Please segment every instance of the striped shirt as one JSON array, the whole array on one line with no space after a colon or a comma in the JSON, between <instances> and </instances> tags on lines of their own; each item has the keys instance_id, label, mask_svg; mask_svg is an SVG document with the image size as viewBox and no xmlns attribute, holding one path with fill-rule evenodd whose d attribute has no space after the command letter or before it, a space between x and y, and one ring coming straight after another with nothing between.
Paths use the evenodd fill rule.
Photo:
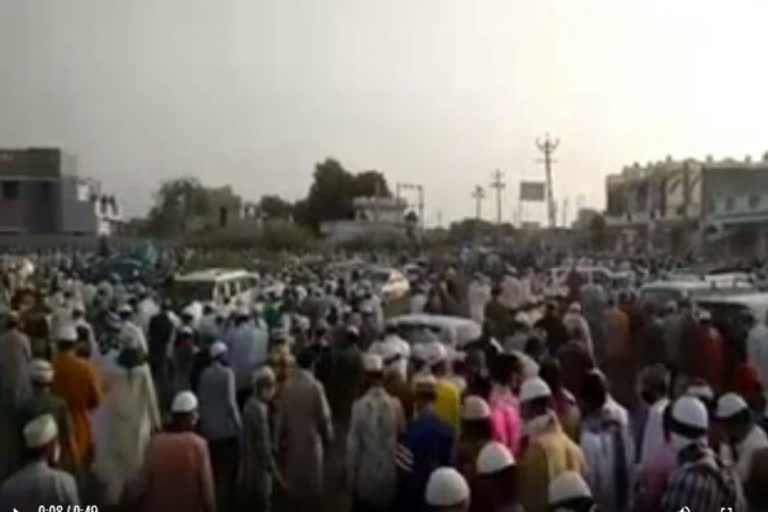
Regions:
<instances>
[{"instance_id":1,"label":"striped shirt","mask_svg":"<svg viewBox=\"0 0 768 512\"><path fill-rule=\"evenodd\" d=\"M684 508L692 511L727 510L734 512L746 512L746 505L741 484L732 469L724 465L721 459L703 444L699 443L684 449L678 456L679 466L671 473L667 489L662 499L661 512L677 512Z\"/></svg>"}]
</instances>

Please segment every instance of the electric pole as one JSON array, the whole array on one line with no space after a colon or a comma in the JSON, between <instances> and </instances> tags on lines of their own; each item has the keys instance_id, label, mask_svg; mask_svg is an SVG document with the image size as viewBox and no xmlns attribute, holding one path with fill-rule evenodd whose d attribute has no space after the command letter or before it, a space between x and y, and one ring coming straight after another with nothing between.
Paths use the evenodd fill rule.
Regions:
<instances>
[{"instance_id":1,"label":"electric pole","mask_svg":"<svg viewBox=\"0 0 768 512\"><path fill-rule=\"evenodd\" d=\"M545 164L547 191L548 213L549 227L554 228L557 222L556 215L556 206L554 198L553 189L552 164L558 162L552 158L552 155L559 145L560 139L551 140L548 132L543 141L537 138L536 144L540 152L544 155L544 159L538 159L537 162Z\"/></svg>"},{"instance_id":2,"label":"electric pole","mask_svg":"<svg viewBox=\"0 0 768 512\"><path fill-rule=\"evenodd\" d=\"M482 217L482 202L486 196L485 191L483 187L477 184L474 189L472 196L475 201L476 216L476 220L480 220Z\"/></svg>"},{"instance_id":3,"label":"electric pole","mask_svg":"<svg viewBox=\"0 0 768 512\"><path fill-rule=\"evenodd\" d=\"M498 168L493 174L493 180L490 187L496 190L497 206L497 224L501 226L502 220L502 191L505 189L506 185L503 174Z\"/></svg>"}]
</instances>

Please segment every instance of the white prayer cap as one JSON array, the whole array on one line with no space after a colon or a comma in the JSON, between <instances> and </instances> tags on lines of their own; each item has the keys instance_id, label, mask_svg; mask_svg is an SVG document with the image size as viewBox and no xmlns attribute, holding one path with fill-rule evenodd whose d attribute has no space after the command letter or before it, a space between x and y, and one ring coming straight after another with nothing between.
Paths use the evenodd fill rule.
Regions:
<instances>
[{"instance_id":1,"label":"white prayer cap","mask_svg":"<svg viewBox=\"0 0 768 512\"><path fill-rule=\"evenodd\" d=\"M514 321L517 323L525 325L529 325L530 321L530 320L529 316L525 313L521 311L515 314Z\"/></svg>"},{"instance_id":2,"label":"white prayer cap","mask_svg":"<svg viewBox=\"0 0 768 512\"><path fill-rule=\"evenodd\" d=\"M372 373L379 372L383 371L383 361L381 355L368 353L363 355L363 367L366 372Z\"/></svg>"},{"instance_id":3,"label":"white prayer cap","mask_svg":"<svg viewBox=\"0 0 768 512\"><path fill-rule=\"evenodd\" d=\"M552 395L551 389L545 381L539 377L533 377L527 379L522 383L520 391L520 402L523 403L538 399L551 397Z\"/></svg>"},{"instance_id":4,"label":"white prayer cap","mask_svg":"<svg viewBox=\"0 0 768 512\"><path fill-rule=\"evenodd\" d=\"M697 315L700 322L710 322L712 319L711 313L709 311L705 310L700 310Z\"/></svg>"},{"instance_id":5,"label":"white prayer cap","mask_svg":"<svg viewBox=\"0 0 768 512\"><path fill-rule=\"evenodd\" d=\"M247 317L251 316L251 311L245 306L241 306L243 307L238 308L236 312L238 316L243 317Z\"/></svg>"},{"instance_id":6,"label":"white prayer cap","mask_svg":"<svg viewBox=\"0 0 768 512\"><path fill-rule=\"evenodd\" d=\"M350 325L346 327L346 332L355 336L359 336L360 335L360 331L357 327L353 325Z\"/></svg>"},{"instance_id":7,"label":"white prayer cap","mask_svg":"<svg viewBox=\"0 0 768 512\"><path fill-rule=\"evenodd\" d=\"M581 498L591 498L592 494L587 484L581 475L576 472L568 471L562 473L549 484L548 495L548 504L555 505L571 500Z\"/></svg>"},{"instance_id":8,"label":"white prayer cap","mask_svg":"<svg viewBox=\"0 0 768 512\"><path fill-rule=\"evenodd\" d=\"M571 303L568 309L568 312L576 314L580 314L582 313L582 309L581 304L577 302L572 302L574 303Z\"/></svg>"},{"instance_id":9,"label":"white prayer cap","mask_svg":"<svg viewBox=\"0 0 768 512\"><path fill-rule=\"evenodd\" d=\"M709 423L707 410L702 401L698 398L690 396L683 396L676 401L672 410L672 416L674 420L687 426L704 430L708 429Z\"/></svg>"},{"instance_id":10,"label":"white prayer cap","mask_svg":"<svg viewBox=\"0 0 768 512\"><path fill-rule=\"evenodd\" d=\"M427 483L425 497L427 504L434 507L450 507L458 505L467 501L470 496L470 492L469 487L465 479L459 472L452 468L446 467L441 467L432 472Z\"/></svg>"},{"instance_id":11,"label":"white prayer cap","mask_svg":"<svg viewBox=\"0 0 768 512\"><path fill-rule=\"evenodd\" d=\"M268 365L264 365L258 369L254 372L253 379L254 383L266 381L275 382L276 380L276 376L272 368Z\"/></svg>"},{"instance_id":12,"label":"white prayer cap","mask_svg":"<svg viewBox=\"0 0 768 512\"><path fill-rule=\"evenodd\" d=\"M426 344L420 343L414 345L412 351L412 358L417 361L423 362L427 362L428 358L428 350Z\"/></svg>"},{"instance_id":13,"label":"white prayer cap","mask_svg":"<svg viewBox=\"0 0 768 512\"><path fill-rule=\"evenodd\" d=\"M445 346L440 341L434 341L427 344L426 349L427 362L431 365L435 365L443 362L447 360L448 353Z\"/></svg>"},{"instance_id":14,"label":"white prayer cap","mask_svg":"<svg viewBox=\"0 0 768 512\"><path fill-rule=\"evenodd\" d=\"M228 349L227 345L220 341L216 341L211 345L210 350L210 357L214 359L226 353Z\"/></svg>"},{"instance_id":15,"label":"white prayer cap","mask_svg":"<svg viewBox=\"0 0 768 512\"><path fill-rule=\"evenodd\" d=\"M43 359L33 359L30 363L30 369L29 369L31 380L35 383L48 384L53 381L54 373L52 365L47 361Z\"/></svg>"},{"instance_id":16,"label":"white prayer cap","mask_svg":"<svg viewBox=\"0 0 768 512\"><path fill-rule=\"evenodd\" d=\"M198 401L194 393L190 391L182 391L177 393L172 402L171 408L171 412L179 414L190 413L196 411L198 407Z\"/></svg>"},{"instance_id":17,"label":"white prayer cap","mask_svg":"<svg viewBox=\"0 0 768 512\"><path fill-rule=\"evenodd\" d=\"M413 384L414 388L419 388L423 389L426 388L430 388L434 389L437 384L435 377L429 373L420 373L415 375L413 379Z\"/></svg>"},{"instance_id":18,"label":"white prayer cap","mask_svg":"<svg viewBox=\"0 0 768 512\"><path fill-rule=\"evenodd\" d=\"M491 417L491 410L489 404L480 396L471 395L465 398L462 410L462 419L469 421L487 419Z\"/></svg>"},{"instance_id":19,"label":"white prayer cap","mask_svg":"<svg viewBox=\"0 0 768 512\"><path fill-rule=\"evenodd\" d=\"M60 326L56 334L56 339L61 342L68 342L73 343L77 341L78 337L76 327L72 324L66 324L61 326Z\"/></svg>"},{"instance_id":20,"label":"white prayer cap","mask_svg":"<svg viewBox=\"0 0 768 512\"><path fill-rule=\"evenodd\" d=\"M740 413L749 409L747 402L738 394L730 392L723 395L719 398L715 415L718 419L723 420L728 419Z\"/></svg>"},{"instance_id":21,"label":"white prayer cap","mask_svg":"<svg viewBox=\"0 0 768 512\"><path fill-rule=\"evenodd\" d=\"M118 308L118 313L121 314L132 314L133 310L131 306L127 303L122 305Z\"/></svg>"},{"instance_id":22,"label":"white prayer cap","mask_svg":"<svg viewBox=\"0 0 768 512\"><path fill-rule=\"evenodd\" d=\"M497 473L516 464L515 458L506 446L498 442L493 441L486 444L479 453L476 463L477 473L481 475L489 475Z\"/></svg>"},{"instance_id":23,"label":"white prayer cap","mask_svg":"<svg viewBox=\"0 0 768 512\"><path fill-rule=\"evenodd\" d=\"M194 330L189 326L181 326L178 333L190 336L194 334Z\"/></svg>"},{"instance_id":24,"label":"white prayer cap","mask_svg":"<svg viewBox=\"0 0 768 512\"><path fill-rule=\"evenodd\" d=\"M689 386L686 390L685 394L690 396L695 397L706 402L711 402L714 398L714 390L708 385L704 383Z\"/></svg>"},{"instance_id":25,"label":"white prayer cap","mask_svg":"<svg viewBox=\"0 0 768 512\"><path fill-rule=\"evenodd\" d=\"M39 448L47 445L56 439L58 435L58 429L54 417L50 414L44 414L33 419L24 426L23 433L25 443L28 448Z\"/></svg>"}]
</instances>

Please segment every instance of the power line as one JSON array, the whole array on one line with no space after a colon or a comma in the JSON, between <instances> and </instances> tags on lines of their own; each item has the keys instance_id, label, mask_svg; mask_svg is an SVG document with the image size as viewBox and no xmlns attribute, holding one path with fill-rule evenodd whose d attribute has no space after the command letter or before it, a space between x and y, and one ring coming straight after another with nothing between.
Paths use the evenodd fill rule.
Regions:
<instances>
[{"instance_id":1,"label":"power line","mask_svg":"<svg viewBox=\"0 0 768 512\"><path fill-rule=\"evenodd\" d=\"M496 190L497 206L497 224L501 225L502 221L502 192L505 188L506 184L504 181L504 175L501 171L497 169L493 174L493 180L490 187Z\"/></svg>"},{"instance_id":2,"label":"power line","mask_svg":"<svg viewBox=\"0 0 768 512\"><path fill-rule=\"evenodd\" d=\"M536 160L537 162L544 163L545 167L547 187L548 219L550 228L554 228L557 222L556 215L556 207L553 190L552 164L557 162L557 160L552 159L552 155L559 145L560 139L551 140L548 132L543 141L537 138L536 145L543 154L545 158Z\"/></svg>"},{"instance_id":3,"label":"power line","mask_svg":"<svg viewBox=\"0 0 768 512\"><path fill-rule=\"evenodd\" d=\"M482 217L482 201L485 199L486 195L484 188L480 185L476 185L472 194L472 198L475 200L476 218L479 221Z\"/></svg>"}]
</instances>

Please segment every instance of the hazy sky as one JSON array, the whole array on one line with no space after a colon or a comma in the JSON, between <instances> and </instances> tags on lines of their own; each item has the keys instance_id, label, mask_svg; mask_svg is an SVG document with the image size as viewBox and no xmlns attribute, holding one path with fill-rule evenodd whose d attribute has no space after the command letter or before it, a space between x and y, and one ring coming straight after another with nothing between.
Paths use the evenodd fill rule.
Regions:
<instances>
[{"instance_id":1,"label":"hazy sky","mask_svg":"<svg viewBox=\"0 0 768 512\"><path fill-rule=\"evenodd\" d=\"M487 185L496 166L507 172L506 218L517 212L515 194L518 179L543 177L533 140L548 131L561 137L554 187L559 198L584 196L586 205L603 206L604 175L618 171L623 164L672 156L760 156L768 147L768 68L766 64L768 1L657 0L0 0L0 146L56 145L78 155L81 174L97 177L117 192L131 213L142 213L161 179L192 173L208 184L232 183L242 195L256 200L262 193L278 193L293 199L306 194L315 162L332 155L354 170L381 169L390 180L425 184L430 224L441 210L446 221L473 214L472 186ZM494 201L485 201L485 215L495 215ZM542 209L528 207L528 216L540 216Z\"/></svg>"}]
</instances>

